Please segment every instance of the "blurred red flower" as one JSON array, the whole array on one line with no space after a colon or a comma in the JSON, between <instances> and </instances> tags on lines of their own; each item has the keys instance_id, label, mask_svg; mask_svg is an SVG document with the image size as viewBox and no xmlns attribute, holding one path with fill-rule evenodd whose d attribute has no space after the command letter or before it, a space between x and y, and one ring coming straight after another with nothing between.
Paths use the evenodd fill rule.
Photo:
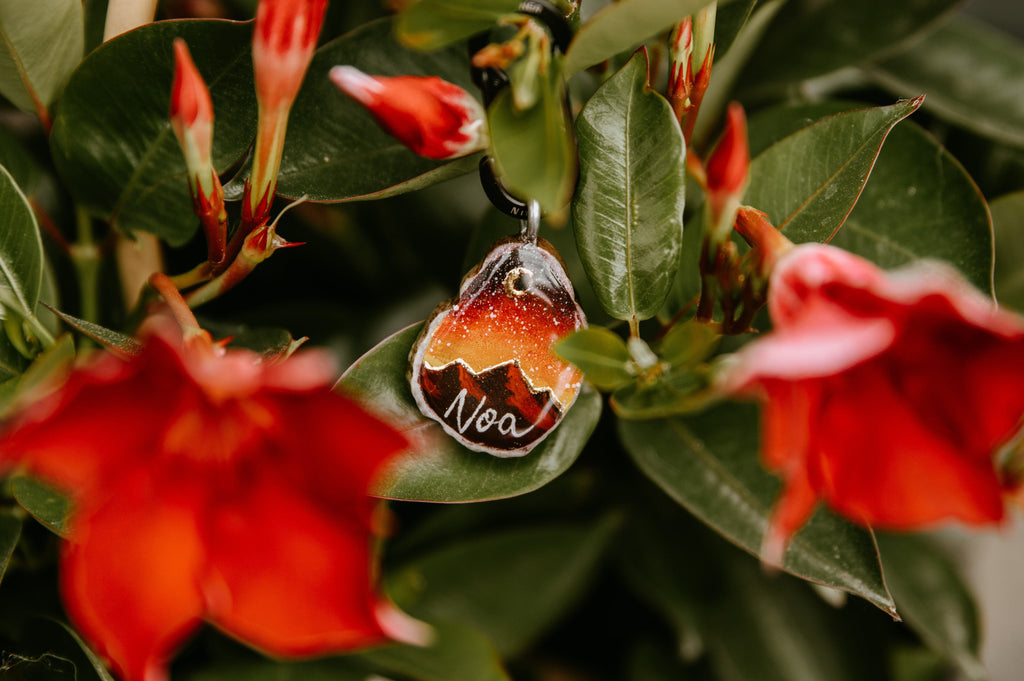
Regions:
<instances>
[{"instance_id":1,"label":"blurred red flower","mask_svg":"<svg viewBox=\"0 0 1024 681\"><path fill-rule=\"evenodd\" d=\"M485 111L473 96L459 86L436 77L400 76L396 77L370 76L351 66L332 67L329 76L338 88L368 109L381 127L414 152L428 158L440 160L463 156L486 148L488 143Z\"/></svg>"},{"instance_id":2,"label":"blurred red flower","mask_svg":"<svg viewBox=\"0 0 1024 681\"><path fill-rule=\"evenodd\" d=\"M236 638L276 656L301 656L335 652L414 635L414 624L374 591L374 561L371 554L375 501L366 494L372 477L385 461L407 445L404 437L342 395L329 391L332 363L318 352L302 352L283 362L266 362L245 350L218 351L215 345L191 340L184 350L166 334L153 334L139 355L125 362L109 354L76 371L58 391L24 409L0 434L3 465L19 465L70 493L74 508L61 558L61 588L70 619L128 681L159 681L166 678L166 663L176 648L204 619Z\"/></svg>"},{"instance_id":3,"label":"blurred red flower","mask_svg":"<svg viewBox=\"0 0 1024 681\"><path fill-rule=\"evenodd\" d=\"M774 331L744 348L724 378L727 389L739 394L755 395L766 401L762 413L762 457L765 465L783 478L784 488L772 514L762 556L769 563L780 564L789 539L809 518L819 500L857 523L906 531L953 518L969 524L995 523L1004 517L1003 496L1017 481L1002 478L994 459L995 450L1018 431L1024 411L1024 320L996 309L991 300L969 286L956 272L936 263L920 264L886 274L869 262L834 247L808 244L791 248L779 261L770 278L768 304Z\"/></svg>"}]
</instances>

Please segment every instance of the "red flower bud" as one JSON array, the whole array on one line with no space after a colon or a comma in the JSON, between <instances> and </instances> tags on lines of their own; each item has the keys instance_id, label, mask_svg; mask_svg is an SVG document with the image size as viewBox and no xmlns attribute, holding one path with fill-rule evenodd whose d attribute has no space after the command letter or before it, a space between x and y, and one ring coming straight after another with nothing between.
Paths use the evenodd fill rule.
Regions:
<instances>
[{"instance_id":1,"label":"red flower bud","mask_svg":"<svg viewBox=\"0 0 1024 681\"><path fill-rule=\"evenodd\" d=\"M722 377L727 391L763 398L762 457L766 466L783 477L784 489L776 505L765 540L763 559L780 564L789 538L807 521L819 500L857 523L906 531L953 519L972 524L996 523L1004 516L1003 495L1014 482L1002 479L994 461L995 450L1014 436L1024 414L1024 319L996 310L990 299L969 287L958 274L939 264L918 264L888 275L867 261L833 247L811 244L794 247L780 259L770 279L768 304L775 330L740 351L737 364Z\"/></svg>"},{"instance_id":2,"label":"red flower bud","mask_svg":"<svg viewBox=\"0 0 1024 681\"><path fill-rule=\"evenodd\" d=\"M266 362L246 350L221 350L207 342L183 343L163 332L150 337L140 354L125 362L109 354L74 372L64 386L9 421L0 434L3 466L19 465L67 491L75 503L67 542L61 548L61 588L67 610L78 631L112 662L124 681L163 681L172 652L205 620L243 641L277 656L305 656L341 651L419 633L375 591L371 545L376 501L366 494L372 479L391 456L406 447L406 438L331 388L332 364L325 355L304 351L281 363Z\"/></svg>"},{"instance_id":3,"label":"red flower bud","mask_svg":"<svg viewBox=\"0 0 1024 681\"><path fill-rule=\"evenodd\" d=\"M463 156L485 148L488 143L484 112L477 100L460 87L436 77L401 76L397 77L370 76L350 66L336 66L330 72L330 79L344 92L367 108L382 128L416 153L426 157L439 160Z\"/></svg>"},{"instance_id":4,"label":"red flower bud","mask_svg":"<svg viewBox=\"0 0 1024 681\"><path fill-rule=\"evenodd\" d=\"M296 96L315 50L327 5L327 0L260 0L257 11L253 43L253 60L257 96L261 107L276 108L281 106L290 107Z\"/></svg>"},{"instance_id":5,"label":"red flower bud","mask_svg":"<svg viewBox=\"0 0 1024 681\"><path fill-rule=\"evenodd\" d=\"M170 118L176 135L188 158L190 150L194 149L198 159L208 163L212 148L212 134L214 115L211 97L204 80L192 60L185 40L179 38L174 41L175 59L175 69L171 95Z\"/></svg>"},{"instance_id":6,"label":"red flower bud","mask_svg":"<svg viewBox=\"0 0 1024 681\"><path fill-rule=\"evenodd\" d=\"M707 203L710 214L712 241L721 242L726 238L732 228L738 206L746 187L749 173L749 152L746 121L742 106L734 102L728 106L726 125L721 139L705 164L706 172L706 187Z\"/></svg>"},{"instance_id":7,"label":"red flower bud","mask_svg":"<svg viewBox=\"0 0 1024 681\"><path fill-rule=\"evenodd\" d=\"M741 196L747 181L750 161L745 114L741 105L733 101L728 108L725 129L722 137L706 164L707 188L709 195L714 197Z\"/></svg>"},{"instance_id":8,"label":"red flower bud","mask_svg":"<svg viewBox=\"0 0 1024 681\"><path fill-rule=\"evenodd\" d=\"M174 41L176 63L171 95L170 114L171 123L186 161L189 183L195 212L203 225L208 244L208 259L213 264L218 264L224 257L227 227L227 215L224 206L222 186L212 162L212 145L214 116L212 102L207 86L192 60L186 44L180 37Z\"/></svg>"}]
</instances>

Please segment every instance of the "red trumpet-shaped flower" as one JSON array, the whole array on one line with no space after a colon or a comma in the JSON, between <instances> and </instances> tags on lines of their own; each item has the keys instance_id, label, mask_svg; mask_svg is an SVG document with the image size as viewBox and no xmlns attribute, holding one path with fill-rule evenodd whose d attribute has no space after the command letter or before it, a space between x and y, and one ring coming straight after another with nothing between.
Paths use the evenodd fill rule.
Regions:
<instances>
[{"instance_id":1,"label":"red trumpet-shaped flower","mask_svg":"<svg viewBox=\"0 0 1024 681\"><path fill-rule=\"evenodd\" d=\"M224 192L212 161L212 149L214 114L210 93L203 79L191 58L187 45L182 39L175 39L174 44L176 63L171 95L170 119L186 161L189 182L195 212L203 225L208 245L208 261L214 265L220 264L225 255L227 225L227 216L224 204Z\"/></svg>"},{"instance_id":2,"label":"red trumpet-shaped flower","mask_svg":"<svg viewBox=\"0 0 1024 681\"><path fill-rule=\"evenodd\" d=\"M1003 495L1018 484L1002 475L994 458L997 449L1015 436L1024 414L1024 319L996 310L992 302L943 265L920 264L887 274L868 262L834 247L819 245L794 246L781 257L770 279L768 304L775 330L740 351L737 364L724 377L726 389L763 398L762 457L766 466L783 477L783 491L774 509L762 554L767 562L780 564L789 538L807 521L819 500L857 523L896 530L915 529L954 519L970 524L997 523L1004 515Z\"/></svg>"},{"instance_id":3,"label":"red trumpet-shaped flower","mask_svg":"<svg viewBox=\"0 0 1024 681\"><path fill-rule=\"evenodd\" d=\"M327 6L327 0L260 0L257 11L253 41L253 61L259 116L251 177L247 186L243 215L243 228L246 234L267 219L275 191L289 113L313 56Z\"/></svg>"},{"instance_id":4,"label":"red trumpet-shaped flower","mask_svg":"<svg viewBox=\"0 0 1024 681\"><path fill-rule=\"evenodd\" d=\"M397 77L370 76L351 66L336 66L330 72L330 78L341 90L367 108L382 128L416 153L429 158L441 160L462 156L484 149L488 143L484 109L464 88L436 77L401 76Z\"/></svg>"},{"instance_id":5,"label":"red trumpet-shaped flower","mask_svg":"<svg viewBox=\"0 0 1024 681\"><path fill-rule=\"evenodd\" d=\"M300 656L340 651L411 635L410 623L374 591L371 540L375 501L366 495L372 476L390 456L407 446L403 436L330 388L331 362L316 352L300 353L280 363L268 363L246 350L219 350L202 330L190 329L183 342L163 332L149 336L142 353L127 362L109 355L75 371L62 389L22 411L0 434L3 465L18 465L67 491L74 501L69 536L61 555L61 591L72 622L127 681L166 680L166 664L176 647L205 620L237 638L276 656Z\"/></svg>"}]
</instances>

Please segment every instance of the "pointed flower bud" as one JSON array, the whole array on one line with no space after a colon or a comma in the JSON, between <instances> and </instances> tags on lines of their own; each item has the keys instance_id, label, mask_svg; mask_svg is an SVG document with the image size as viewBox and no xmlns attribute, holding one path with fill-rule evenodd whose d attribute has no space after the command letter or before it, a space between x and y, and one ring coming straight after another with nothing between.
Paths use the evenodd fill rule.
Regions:
<instances>
[{"instance_id":1,"label":"pointed flower bud","mask_svg":"<svg viewBox=\"0 0 1024 681\"><path fill-rule=\"evenodd\" d=\"M245 235L266 220L275 191L289 113L314 53L327 4L326 0L259 0L253 42L253 60L256 90L259 109L259 121L251 176L246 188L242 230Z\"/></svg>"},{"instance_id":2,"label":"pointed flower bud","mask_svg":"<svg viewBox=\"0 0 1024 681\"><path fill-rule=\"evenodd\" d=\"M684 100L688 99L692 81L690 74L690 66L692 58L693 46L692 19L688 17L675 26L670 36L669 45L670 72L668 86L668 95L670 100Z\"/></svg>"},{"instance_id":3,"label":"pointed flower bud","mask_svg":"<svg viewBox=\"0 0 1024 681\"><path fill-rule=\"evenodd\" d=\"M210 94L202 77L191 58L187 45L184 40L179 38L174 41L175 61L175 69L171 95L170 114L172 126L184 153L191 175L202 176L202 170L211 164L214 113Z\"/></svg>"},{"instance_id":4,"label":"pointed flower bud","mask_svg":"<svg viewBox=\"0 0 1024 681\"><path fill-rule=\"evenodd\" d=\"M171 95L170 114L172 125L184 155L188 171L188 177L195 212L200 219L207 237L209 262L217 265L223 260L226 240L227 218L223 197L224 193L212 161L212 146L214 117L211 96L203 79L191 58L187 45L182 39L175 39L174 46L176 63Z\"/></svg>"},{"instance_id":5,"label":"pointed flower bud","mask_svg":"<svg viewBox=\"0 0 1024 681\"><path fill-rule=\"evenodd\" d=\"M326 0L261 0L258 7L253 42L253 59L257 96L261 107L276 108L283 106L290 107L297 94L315 50L327 4Z\"/></svg>"},{"instance_id":6,"label":"pointed flower bud","mask_svg":"<svg viewBox=\"0 0 1024 681\"><path fill-rule=\"evenodd\" d=\"M488 143L484 110L474 97L459 86L436 77L401 76L397 77L370 76L351 66L336 66L330 72L330 78L341 90L367 108L382 128L416 153L429 158L440 160L464 156L485 148Z\"/></svg>"},{"instance_id":7,"label":"pointed flower bud","mask_svg":"<svg viewBox=\"0 0 1024 681\"><path fill-rule=\"evenodd\" d=\"M731 229L740 200L745 190L749 175L749 152L746 121L742 106L734 102L729 105L725 129L722 138L706 162L706 189L712 229L712 240L723 241Z\"/></svg>"}]
</instances>

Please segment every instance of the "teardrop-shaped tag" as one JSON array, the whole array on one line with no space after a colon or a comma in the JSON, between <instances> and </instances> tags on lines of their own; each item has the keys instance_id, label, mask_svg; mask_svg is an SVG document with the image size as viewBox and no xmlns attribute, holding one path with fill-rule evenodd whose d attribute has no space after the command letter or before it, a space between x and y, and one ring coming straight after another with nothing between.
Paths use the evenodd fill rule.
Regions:
<instances>
[{"instance_id":1,"label":"teardrop-shaped tag","mask_svg":"<svg viewBox=\"0 0 1024 681\"><path fill-rule=\"evenodd\" d=\"M524 456L555 428L577 397L583 380L580 371L553 353L554 342L587 324L562 263L551 245L546 241L506 240L497 243L478 266L463 279L459 297L439 307L426 325L411 353L411 388L422 414L439 422L446 432L467 448L501 457Z\"/></svg>"}]
</instances>

